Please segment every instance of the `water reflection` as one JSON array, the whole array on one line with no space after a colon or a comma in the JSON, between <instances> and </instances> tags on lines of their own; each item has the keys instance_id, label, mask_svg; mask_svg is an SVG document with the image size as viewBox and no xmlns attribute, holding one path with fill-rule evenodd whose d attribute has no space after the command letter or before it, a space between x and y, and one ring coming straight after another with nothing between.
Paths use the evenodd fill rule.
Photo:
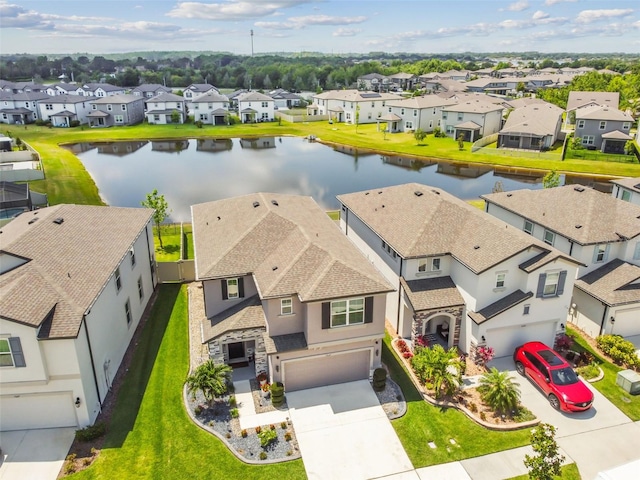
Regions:
<instances>
[{"instance_id":1,"label":"water reflection","mask_svg":"<svg viewBox=\"0 0 640 480\"><path fill-rule=\"evenodd\" d=\"M128 141L126 142L113 142L107 143L91 144L96 147L97 147L98 153L107 155L124 156L128 155L137 151L148 143L148 141Z\"/></svg>"},{"instance_id":2,"label":"water reflection","mask_svg":"<svg viewBox=\"0 0 640 480\"><path fill-rule=\"evenodd\" d=\"M172 210L171 221L190 221L190 205L260 191L307 195L312 197L325 209L337 209L336 195L362 190L411 182L417 182L441 188L463 199L474 199L495 189L497 180L501 189L542 188L540 172L521 172L501 167L496 173L486 166L458 162L452 163L398 156L385 156L348 147L336 148L296 137L263 137L256 139L154 141L150 142L132 142L116 145L118 151L132 150L125 155L112 155L114 144L78 144L67 147L77 154L95 181L103 199L107 204L119 206L139 206L146 194L156 188L165 196ZM567 180L572 183L587 182L590 178L574 176ZM102 153L110 150L109 157Z\"/></svg>"}]
</instances>

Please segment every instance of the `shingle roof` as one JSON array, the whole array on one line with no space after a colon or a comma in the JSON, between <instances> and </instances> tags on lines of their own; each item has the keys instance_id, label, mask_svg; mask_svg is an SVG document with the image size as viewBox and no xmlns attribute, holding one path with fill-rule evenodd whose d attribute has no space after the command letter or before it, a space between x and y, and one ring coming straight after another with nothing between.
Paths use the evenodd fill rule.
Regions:
<instances>
[{"instance_id":1,"label":"shingle roof","mask_svg":"<svg viewBox=\"0 0 640 480\"><path fill-rule=\"evenodd\" d=\"M55 306L54 313L48 321L46 335L51 338L76 337L82 318L128 251L151 219L152 211L148 209L69 205L58 205L20 215L1 229L3 255L9 255L28 260L23 265L0 275L0 316L36 327L45 320L44 316ZM59 218L64 220L59 224L52 221ZM46 333L41 330L40 338Z\"/></svg>"},{"instance_id":2,"label":"shingle roof","mask_svg":"<svg viewBox=\"0 0 640 480\"><path fill-rule=\"evenodd\" d=\"M310 197L265 193L258 193L192 206L197 279L208 279L253 274L261 299L296 294L305 302L392 291L393 289L381 275L340 231L335 224Z\"/></svg>"},{"instance_id":3,"label":"shingle roof","mask_svg":"<svg viewBox=\"0 0 640 480\"><path fill-rule=\"evenodd\" d=\"M552 104L535 104L535 103L517 108L512 111L502 129L499 133L504 134L528 134L540 136L554 135L559 121L564 110Z\"/></svg>"},{"instance_id":4,"label":"shingle roof","mask_svg":"<svg viewBox=\"0 0 640 480\"><path fill-rule=\"evenodd\" d=\"M259 92L251 91L245 93L238 96L238 101L240 102L261 101L259 102L266 101L273 101L273 98Z\"/></svg>"},{"instance_id":5,"label":"shingle roof","mask_svg":"<svg viewBox=\"0 0 640 480\"><path fill-rule=\"evenodd\" d=\"M623 261L619 259L615 259L610 262L578 279L575 283L575 287L579 288L600 301L612 306L640 302L640 283L637 283L640 278L640 267Z\"/></svg>"},{"instance_id":6,"label":"shingle roof","mask_svg":"<svg viewBox=\"0 0 640 480\"><path fill-rule=\"evenodd\" d=\"M574 109L587 105L592 104L611 107L618 109L620 92L598 92L570 91L569 94L567 104L567 111L576 110Z\"/></svg>"},{"instance_id":7,"label":"shingle roof","mask_svg":"<svg viewBox=\"0 0 640 480\"><path fill-rule=\"evenodd\" d=\"M440 189L415 183L400 185L337 196L338 200L345 205L399 254L405 258L414 258L450 254L474 272L479 273L521 252L530 250L534 253L544 253L549 261L560 257L569 258L560 252L516 228L510 226Z\"/></svg>"},{"instance_id":8,"label":"shingle roof","mask_svg":"<svg viewBox=\"0 0 640 480\"><path fill-rule=\"evenodd\" d=\"M166 92L161 93L148 99L147 102L184 102L185 98L181 96L172 93Z\"/></svg>"},{"instance_id":9,"label":"shingle roof","mask_svg":"<svg viewBox=\"0 0 640 480\"><path fill-rule=\"evenodd\" d=\"M219 102L228 102L229 100L227 96L221 94L216 91L211 91L193 98L192 103L198 103Z\"/></svg>"},{"instance_id":10,"label":"shingle roof","mask_svg":"<svg viewBox=\"0 0 640 480\"><path fill-rule=\"evenodd\" d=\"M438 309L457 306L464 306L465 302L452 279L448 276L444 277L439 277L407 281L401 277L400 279L409 299L414 311L417 312L425 310Z\"/></svg>"},{"instance_id":11,"label":"shingle roof","mask_svg":"<svg viewBox=\"0 0 640 480\"><path fill-rule=\"evenodd\" d=\"M264 313L260 299L257 295L253 295L230 308L214 316L210 319L202 319L202 343L206 343L225 333L254 328L266 328L266 322Z\"/></svg>"},{"instance_id":12,"label":"shingle roof","mask_svg":"<svg viewBox=\"0 0 640 480\"><path fill-rule=\"evenodd\" d=\"M532 221L579 244L585 245L619 241L640 236L640 206L616 199L609 195L581 186L568 185L549 189L533 190L527 189L483 195L482 198L522 217Z\"/></svg>"},{"instance_id":13,"label":"shingle roof","mask_svg":"<svg viewBox=\"0 0 640 480\"><path fill-rule=\"evenodd\" d=\"M612 180L610 182L636 192L640 193L640 177L634 177L630 178L621 178Z\"/></svg>"},{"instance_id":14,"label":"shingle roof","mask_svg":"<svg viewBox=\"0 0 640 480\"><path fill-rule=\"evenodd\" d=\"M473 100L463 101L454 105L448 106L443 108L443 111L453 112L470 113L486 113L499 110L503 110L505 108L501 105L495 104L487 102L483 99L477 98Z\"/></svg>"},{"instance_id":15,"label":"shingle roof","mask_svg":"<svg viewBox=\"0 0 640 480\"><path fill-rule=\"evenodd\" d=\"M265 331L263 337L267 354L273 354L296 350L303 350L307 349L307 344L305 334L301 332L297 333L281 335L271 337Z\"/></svg>"},{"instance_id":16,"label":"shingle roof","mask_svg":"<svg viewBox=\"0 0 640 480\"><path fill-rule=\"evenodd\" d=\"M603 133L601 137L604 139L621 140L623 140L628 141L633 139L631 136L618 130L613 130L615 131L608 132L604 134Z\"/></svg>"},{"instance_id":17,"label":"shingle roof","mask_svg":"<svg viewBox=\"0 0 640 480\"><path fill-rule=\"evenodd\" d=\"M50 97L39 101L38 104L47 103L58 104L73 103L73 104L77 103L90 102L93 100L92 97L85 97L81 95L74 95L64 94Z\"/></svg>"},{"instance_id":18,"label":"shingle roof","mask_svg":"<svg viewBox=\"0 0 640 480\"><path fill-rule=\"evenodd\" d=\"M382 100L388 101L393 100L398 100L404 98L398 94L380 92L362 91L352 89L350 90L331 90L313 96L312 98L353 102L363 101Z\"/></svg>"},{"instance_id":19,"label":"shingle roof","mask_svg":"<svg viewBox=\"0 0 640 480\"><path fill-rule=\"evenodd\" d=\"M131 94L117 94L112 96L102 97L95 99L91 98L91 103L103 105L104 104L129 104L135 102L145 102L143 97Z\"/></svg>"},{"instance_id":20,"label":"shingle roof","mask_svg":"<svg viewBox=\"0 0 640 480\"><path fill-rule=\"evenodd\" d=\"M597 120L606 120L626 122L633 122L633 117L626 113L621 111L616 108L604 107L597 105L576 109L576 119Z\"/></svg>"},{"instance_id":21,"label":"shingle roof","mask_svg":"<svg viewBox=\"0 0 640 480\"><path fill-rule=\"evenodd\" d=\"M425 95L421 96L406 98L395 100L391 100L385 103L387 106L391 106L415 109L429 108L446 106L456 104L456 100L442 98L437 95Z\"/></svg>"},{"instance_id":22,"label":"shingle roof","mask_svg":"<svg viewBox=\"0 0 640 480\"><path fill-rule=\"evenodd\" d=\"M528 292L526 293L520 290L516 290L516 291L489 305L477 312L468 312L468 315L476 324L480 324L500 314L533 296L533 292Z\"/></svg>"}]
</instances>

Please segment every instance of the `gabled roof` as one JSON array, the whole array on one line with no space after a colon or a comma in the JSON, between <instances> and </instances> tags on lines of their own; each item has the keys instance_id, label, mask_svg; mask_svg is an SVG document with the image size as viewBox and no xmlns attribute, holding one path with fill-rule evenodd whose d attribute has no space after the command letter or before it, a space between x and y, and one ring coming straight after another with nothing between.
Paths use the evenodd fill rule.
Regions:
<instances>
[{"instance_id":1,"label":"gabled roof","mask_svg":"<svg viewBox=\"0 0 640 480\"><path fill-rule=\"evenodd\" d=\"M443 98L437 95L423 95L420 96L398 99L391 100L386 103L387 106L399 107L411 109L418 109L440 107L457 104L456 100Z\"/></svg>"},{"instance_id":2,"label":"gabled roof","mask_svg":"<svg viewBox=\"0 0 640 480\"><path fill-rule=\"evenodd\" d=\"M401 277L400 280L414 311L417 312L428 310L440 309L465 305L465 301L450 276L445 277L439 277L407 281Z\"/></svg>"},{"instance_id":3,"label":"gabled roof","mask_svg":"<svg viewBox=\"0 0 640 480\"><path fill-rule=\"evenodd\" d=\"M217 91L219 90L214 86L209 84L192 84L185 88L194 92L194 93L199 92L203 92L201 93L207 92L213 89Z\"/></svg>"},{"instance_id":4,"label":"gabled roof","mask_svg":"<svg viewBox=\"0 0 640 480\"><path fill-rule=\"evenodd\" d=\"M117 94L112 96L102 97L94 100L95 97L89 97L92 104L102 105L109 104L128 104L136 102L145 102L143 97L131 94Z\"/></svg>"},{"instance_id":5,"label":"gabled roof","mask_svg":"<svg viewBox=\"0 0 640 480\"><path fill-rule=\"evenodd\" d=\"M141 92L154 92L156 91L171 92L170 88L160 84L141 84L133 89L132 91Z\"/></svg>"},{"instance_id":6,"label":"gabled roof","mask_svg":"<svg viewBox=\"0 0 640 480\"><path fill-rule=\"evenodd\" d=\"M229 100L227 96L221 94L214 90L198 96L193 98L192 103L203 103L224 102L228 102Z\"/></svg>"},{"instance_id":7,"label":"gabled roof","mask_svg":"<svg viewBox=\"0 0 640 480\"><path fill-rule=\"evenodd\" d=\"M13 94L9 97L16 101L34 101L46 99L51 98L51 96L44 92L40 91L36 91L32 92L24 92Z\"/></svg>"},{"instance_id":8,"label":"gabled roof","mask_svg":"<svg viewBox=\"0 0 640 480\"><path fill-rule=\"evenodd\" d=\"M640 177L635 177L631 178L623 178L611 180L611 183L618 185L630 190L640 193Z\"/></svg>"},{"instance_id":9,"label":"gabled roof","mask_svg":"<svg viewBox=\"0 0 640 480\"><path fill-rule=\"evenodd\" d=\"M468 312L468 316L477 324L480 324L508 310L518 304L532 297L534 293L530 292L524 292L519 289L489 305L477 312Z\"/></svg>"},{"instance_id":10,"label":"gabled roof","mask_svg":"<svg viewBox=\"0 0 640 480\"><path fill-rule=\"evenodd\" d=\"M164 92L157 95L146 100L148 102L184 102L185 98L181 96L168 92Z\"/></svg>"},{"instance_id":11,"label":"gabled roof","mask_svg":"<svg viewBox=\"0 0 640 480\"><path fill-rule=\"evenodd\" d=\"M206 343L224 333L235 331L240 331L253 328L266 328L266 323L264 311L258 295L254 295L217 314L209 319L203 319L202 324L202 342Z\"/></svg>"},{"instance_id":12,"label":"gabled roof","mask_svg":"<svg viewBox=\"0 0 640 480\"><path fill-rule=\"evenodd\" d=\"M619 259L615 259L610 262L595 270L585 275L576 281L575 286L604 303L610 306L614 306L632 303L640 303L640 267L623 261Z\"/></svg>"},{"instance_id":13,"label":"gabled roof","mask_svg":"<svg viewBox=\"0 0 640 480\"><path fill-rule=\"evenodd\" d=\"M55 104L74 104L78 103L91 102L96 97L87 97L80 95L74 95L64 94L62 95L51 96L45 99L38 101L39 104L48 104L46 103Z\"/></svg>"},{"instance_id":14,"label":"gabled roof","mask_svg":"<svg viewBox=\"0 0 640 480\"><path fill-rule=\"evenodd\" d=\"M574 91L569 92L566 111L571 111L589 104L594 104L602 106L605 106L617 109L619 104L619 92L596 92Z\"/></svg>"},{"instance_id":15,"label":"gabled roof","mask_svg":"<svg viewBox=\"0 0 640 480\"><path fill-rule=\"evenodd\" d=\"M238 95L238 102L263 101L273 102L273 98L259 92L251 91L244 94Z\"/></svg>"},{"instance_id":16,"label":"gabled roof","mask_svg":"<svg viewBox=\"0 0 640 480\"><path fill-rule=\"evenodd\" d=\"M502 105L487 102L483 99L477 98L478 99L463 101L454 105L448 106L443 108L443 111L467 113L479 113L483 114L504 109Z\"/></svg>"},{"instance_id":17,"label":"gabled roof","mask_svg":"<svg viewBox=\"0 0 640 480\"><path fill-rule=\"evenodd\" d=\"M579 108L576 111L576 120L580 119L591 120L606 120L626 122L633 122L633 117L626 113L621 111L616 108L604 107L598 105L588 106L589 107Z\"/></svg>"},{"instance_id":18,"label":"gabled roof","mask_svg":"<svg viewBox=\"0 0 640 480\"><path fill-rule=\"evenodd\" d=\"M621 140L627 141L633 139L631 136L625 133L618 130L615 130L601 135L602 139Z\"/></svg>"},{"instance_id":19,"label":"gabled roof","mask_svg":"<svg viewBox=\"0 0 640 480\"><path fill-rule=\"evenodd\" d=\"M265 193L258 193L191 206L193 222L197 278L201 280L239 276L252 274L262 299L297 294L303 302L386 292L393 290L384 278L366 259L310 197Z\"/></svg>"},{"instance_id":20,"label":"gabled roof","mask_svg":"<svg viewBox=\"0 0 640 480\"><path fill-rule=\"evenodd\" d=\"M527 189L483 195L480 197L486 200L563 236L581 245L585 245L614 242L637 237L640 233L640 206L616 199L611 196L583 186L568 185L560 187L536 190Z\"/></svg>"},{"instance_id":21,"label":"gabled roof","mask_svg":"<svg viewBox=\"0 0 640 480\"><path fill-rule=\"evenodd\" d=\"M362 91L353 89L349 90L334 90L323 92L313 96L313 98L329 100L334 100L352 102L364 101L381 100L389 101L402 99L403 97L397 94L380 92Z\"/></svg>"},{"instance_id":22,"label":"gabled roof","mask_svg":"<svg viewBox=\"0 0 640 480\"><path fill-rule=\"evenodd\" d=\"M86 91L96 91L97 89L101 89L106 92L121 91L126 90L122 87L117 86L106 83L89 83L84 85L83 85L82 89Z\"/></svg>"},{"instance_id":23,"label":"gabled roof","mask_svg":"<svg viewBox=\"0 0 640 480\"><path fill-rule=\"evenodd\" d=\"M551 104L537 104L535 103L517 108L512 111L499 134L529 134L537 136L553 136L564 111L560 108Z\"/></svg>"},{"instance_id":24,"label":"gabled roof","mask_svg":"<svg viewBox=\"0 0 640 480\"><path fill-rule=\"evenodd\" d=\"M0 317L35 327L42 326L38 338L68 338L77 336L82 318L99 294L135 241L150 221L153 211L148 209L69 205L56 205L20 215L1 228L2 247L1 254L23 259L27 262L0 275Z\"/></svg>"},{"instance_id":25,"label":"gabled roof","mask_svg":"<svg viewBox=\"0 0 640 480\"><path fill-rule=\"evenodd\" d=\"M478 274L522 252L530 251L532 255L540 252L549 261L562 257L573 263L577 263L555 249L492 216L485 213L440 189L416 183L412 183L337 196L338 200L348 208L403 258L414 258L443 255L451 255L472 271Z\"/></svg>"}]
</instances>

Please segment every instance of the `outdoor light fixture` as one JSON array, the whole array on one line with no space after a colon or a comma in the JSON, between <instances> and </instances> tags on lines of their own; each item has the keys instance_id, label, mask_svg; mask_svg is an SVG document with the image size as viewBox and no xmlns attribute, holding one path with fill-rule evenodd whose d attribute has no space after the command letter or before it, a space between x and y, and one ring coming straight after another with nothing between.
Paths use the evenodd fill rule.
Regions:
<instances>
[{"instance_id":1,"label":"outdoor light fixture","mask_svg":"<svg viewBox=\"0 0 640 480\"><path fill-rule=\"evenodd\" d=\"M75 401L75 404L76 408L79 408L81 404L81 401L79 397L77 397Z\"/></svg>"},{"instance_id":2,"label":"outdoor light fixture","mask_svg":"<svg viewBox=\"0 0 640 480\"><path fill-rule=\"evenodd\" d=\"M562 322L560 325L561 329L564 329L565 327L565 326Z\"/></svg>"},{"instance_id":3,"label":"outdoor light fixture","mask_svg":"<svg viewBox=\"0 0 640 480\"><path fill-rule=\"evenodd\" d=\"M277 373L278 371L279 373L280 369L279 365L276 365L275 367Z\"/></svg>"},{"instance_id":4,"label":"outdoor light fixture","mask_svg":"<svg viewBox=\"0 0 640 480\"><path fill-rule=\"evenodd\" d=\"M375 352L376 357L379 356L379 351L377 348Z\"/></svg>"},{"instance_id":5,"label":"outdoor light fixture","mask_svg":"<svg viewBox=\"0 0 640 480\"><path fill-rule=\"evenodd\" d=\"M486 340L485 336L483 335L481 338L481 339L484 343Z\"/></svg>"},{"instance_id":6,"label":"outdoor light fixture","mask_svg":"<svg viewBox=\"0 0 640 480\"><path fill-rule=\"evenodd\" d=\"M615 319L612 315L610 318L610 321L612 324L615 323Z\"/></svg>"}]
</instances>

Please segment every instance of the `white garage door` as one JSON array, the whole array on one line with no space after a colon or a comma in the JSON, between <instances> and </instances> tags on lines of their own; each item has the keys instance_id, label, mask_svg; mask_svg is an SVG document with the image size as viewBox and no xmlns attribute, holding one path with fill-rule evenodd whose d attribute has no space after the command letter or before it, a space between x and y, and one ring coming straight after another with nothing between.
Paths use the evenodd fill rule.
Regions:
<instances>
[{"instance_id":1,"label":"white garage door","mask_svg":"<svg viewBox=\"0 0 640 480\"><path fill-rule=\"evenodd\" d=\"M626 310L620 310L615 313L615 322L612 329L612 333L626 337L631 336L640 335L640 309L630 309Z\"/></svg>"},{"instance_id":2,"label":"white garage door","mask_svg":"<svg viewBox=\"0 0 640 480\"><path fill-rule=\"evenodd\" d=\"M0 431L77 426L75 408L71 392L64 393L40 395L0 396Z\"/></svg>"},{"instance_id":3,"label":"white garage door","mask_svg":"<svg viewBox=\"0 0 640 480\"><path fill-rule=\"evenodd\" d=\"M366 350L353 352L314 356L303 360L295 360L283 362L283 370L284 374L283 381L287 392L365 379L369 378L371 350Z\"/></svg>"},{"instance_id":4,"label":"white garage door","mask_svg":"<svg viewBox=\"0 0 640 480\"><path fill-rule=\"evenodd\" d=\"M486 345L494 348L495 353L495 357L512 356L516 347L530 341L540 341L552 347L555 339L556 323L552 322L544 322L511 327L492 329L487 330L486 337Z\"/></svg>"}]
</instances>

